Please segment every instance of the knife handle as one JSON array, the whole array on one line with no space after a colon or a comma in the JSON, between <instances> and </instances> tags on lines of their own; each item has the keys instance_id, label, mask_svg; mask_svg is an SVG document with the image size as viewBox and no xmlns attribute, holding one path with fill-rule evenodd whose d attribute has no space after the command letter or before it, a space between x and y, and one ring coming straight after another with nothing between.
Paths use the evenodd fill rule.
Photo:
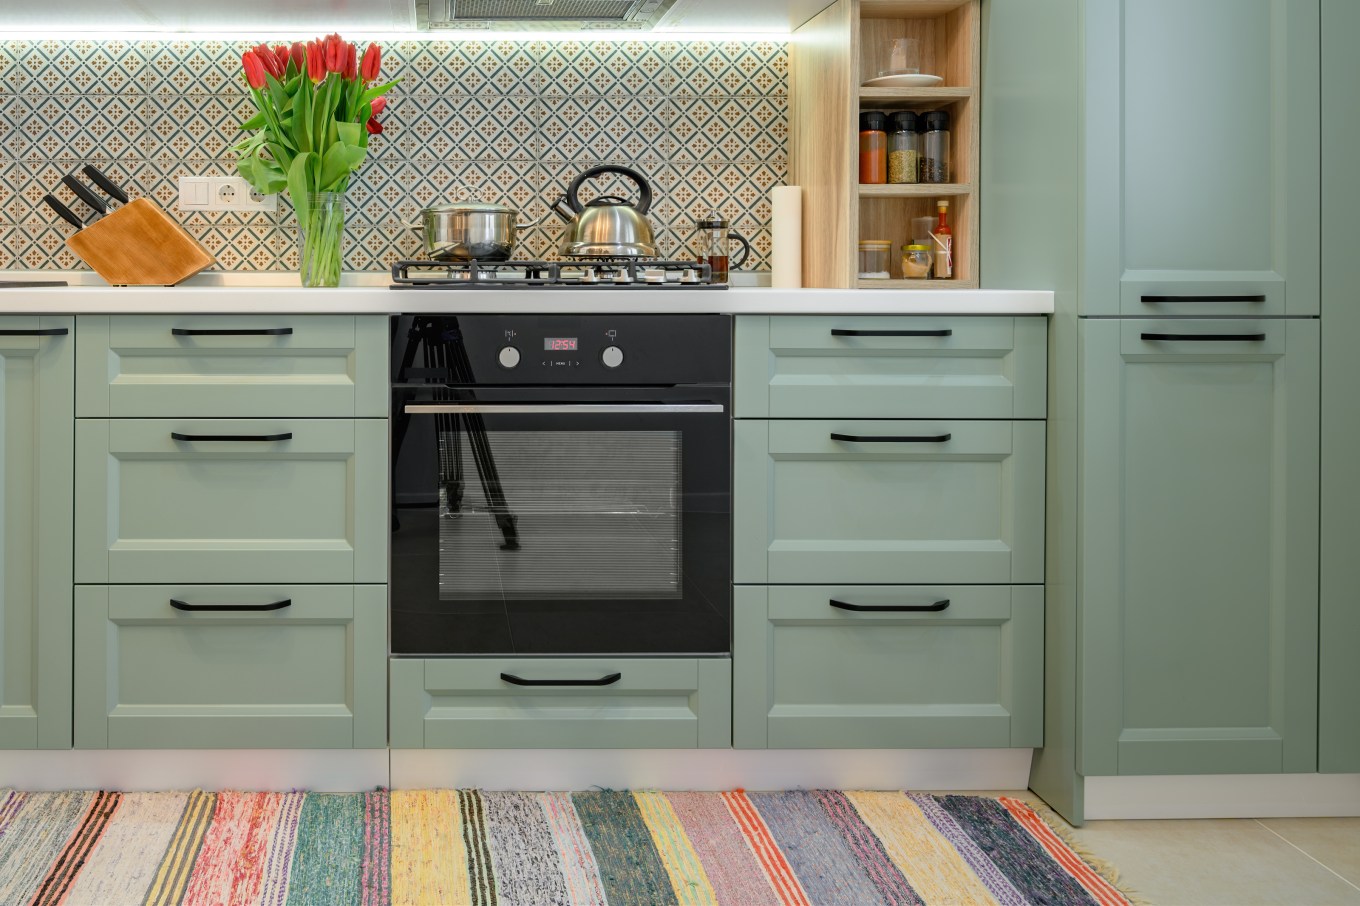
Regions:
<instances>
[{"instance_id":1,"label":"knife handle","mask_svg":"<svg viewBox=\"0 0 1360 906\"><path fill-rule=\"evenodd\" d=\"M108 195L121 203L127 204L130 199L126 192L98 169L92 165L87 164L82 167L84 175Z\"/></svg>"},{"instance_id":2,"label":"knife handle","mask_svg":"<svg viewBox=\"0 0 1360 906\"><path fill-rule=\"evenodd\" d=\"M62 176L62 182L70 188L79 199L100 215L108 213L109 209L108 205L84 184L73 175Z\"/></svg>"},{"instance_id":3,"label":"knife handle","mask_svg":"<svg viewBox=\"0 0 1360 906\"><path fill-rule=\"evenodd\" d=\"M70 224L78 229L83 229L84 225L82 221L65 205L54 196L50 194L46 194L42 199L53 211Z\"/></svg>"}]
</instances>

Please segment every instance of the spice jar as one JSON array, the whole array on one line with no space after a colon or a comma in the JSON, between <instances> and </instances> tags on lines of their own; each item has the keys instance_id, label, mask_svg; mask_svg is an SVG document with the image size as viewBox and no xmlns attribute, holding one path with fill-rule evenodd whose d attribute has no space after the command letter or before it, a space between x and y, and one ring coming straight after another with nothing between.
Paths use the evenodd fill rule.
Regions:
<instances>
[{"instance_id":1,"label":"spice jar","mask_svg":"<svg viewBox=\"0 0 1360 906\"><path fill-rule=\"evenodd\" d=\"M932 263L932 255L929 246L920 244L911 244L904 247L902 258L902 266L903 276L910 279L924 279L929 277Z\"/></svg>"},{"instance_id":2,"label":"spice jar","mask_svg":"<svg viewBox=\"0 0 1360 906\"><path fill-rule=\"evenodd\" d=\"M909 110L893 113L890 119L892 129L888 141L888 184L913 184L918 182L922 147L922 139L918 116Z\"/></svg>"},{"instance_id":3,"label":"spice jar","mask_svg":"<svg viewBox=\"0 0 1360 906\"><path fill-rule=\"evenodd\" d=\"M890 279L889 260L892 245L891 241L877 240L861 240L858 244L858 277L862 279Z\"/></svg>"},{"instance_id":4,"label":"spice jar","mask_svg":"<svg viewBox=\"0 0 1360 906\"><path fill-rule=\"evenodd\" d=\"M947 111L933 111L925 115L925 129L920 181L926 183L946 183L950 181L949 163L950 149L950 117Z\"/></svg>"},{"instance_id":5,"label":"spice jar","mask_svg":"<svg viewBox=\"0 0 1360 906\"><path fill-rule=\"evenodd\" d=\"M884 184L887 180L887 151L886 116L882 111L867 111L860 114L859 153L859 183L864 184Z\"/></svg>"}]
</instances>

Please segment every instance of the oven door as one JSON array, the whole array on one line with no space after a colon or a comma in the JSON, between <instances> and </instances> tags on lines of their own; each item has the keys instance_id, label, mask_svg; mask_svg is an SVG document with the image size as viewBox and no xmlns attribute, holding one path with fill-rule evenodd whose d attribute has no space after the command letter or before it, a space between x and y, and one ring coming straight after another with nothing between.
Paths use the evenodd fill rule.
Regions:
<instances>
[{"instance_id":1,"label":"oven door","mask_svg":"<svg viewBox=\"0 0 1360 906\"><path fill-rule=\"evenodd\" d=\"M478 655L721 654L730 651L731 569L730 386L665 388L399 388L394 391L393 516L391 555L391 637L393 654L412 656Z\"/></svg>"}]
</instances>

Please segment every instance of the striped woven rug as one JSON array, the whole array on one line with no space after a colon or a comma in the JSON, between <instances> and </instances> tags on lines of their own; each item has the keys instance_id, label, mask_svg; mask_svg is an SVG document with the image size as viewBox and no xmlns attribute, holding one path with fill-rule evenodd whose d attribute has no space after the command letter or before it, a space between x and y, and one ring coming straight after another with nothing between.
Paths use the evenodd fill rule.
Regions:
<instances>
[{"instance_id":1,"label":"striped woven rug","mask_svg":"<svg viewBox=\"0 0 1360 906\"><path fill-rule=\"evenodd\" d=\"M733 906L904 906L908 904L1126 904L1130 901L1063 842L1040 815L1019 799L844 791L685 793L602 791L567 793L487 792L474 790L378 791L362 794L26 792L0 790L0 903L192 906L395 904L498 906L729 904Z\"/></svg>"}]
</instances>

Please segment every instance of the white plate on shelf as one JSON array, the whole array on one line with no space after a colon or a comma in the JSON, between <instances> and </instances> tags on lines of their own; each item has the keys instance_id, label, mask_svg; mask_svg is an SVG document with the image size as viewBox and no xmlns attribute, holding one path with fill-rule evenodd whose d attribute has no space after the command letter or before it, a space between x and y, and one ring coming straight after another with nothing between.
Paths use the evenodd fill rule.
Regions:
<instances>
[{"instance_id":1,"label":"white plate on shelf","mask_svg":"<svg viewBox=\"0 0 1360 906\"><path fill-rule=\"evenodd\" d=\"M939 85L943 80L941 76L919 73L902 74L881 76L865 81L861 87L878 88L894 88L931 87Z\"/></svg>"}]
</instances>

